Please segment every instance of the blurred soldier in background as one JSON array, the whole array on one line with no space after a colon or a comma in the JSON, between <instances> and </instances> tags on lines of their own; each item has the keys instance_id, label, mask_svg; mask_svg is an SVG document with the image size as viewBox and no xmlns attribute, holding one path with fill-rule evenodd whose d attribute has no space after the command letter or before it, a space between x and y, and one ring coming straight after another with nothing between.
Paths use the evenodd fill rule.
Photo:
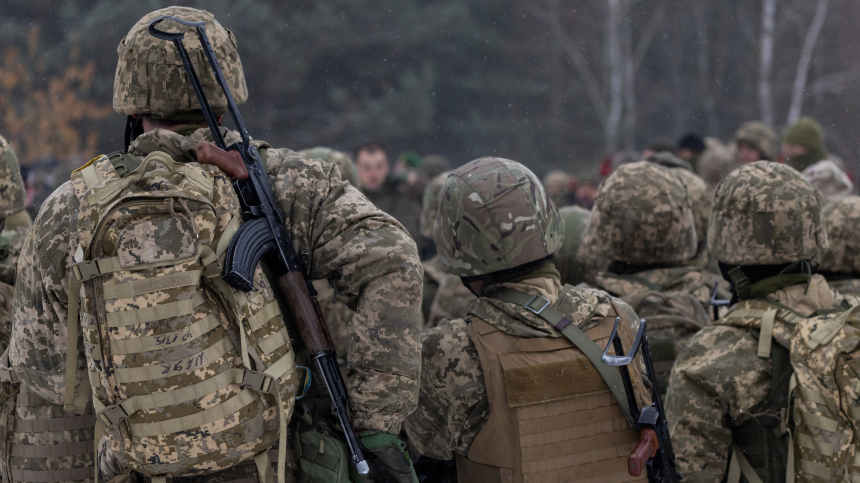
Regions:
<instances>
[{"instance_id":1,"label":"blurred soldier in background","mask_svg":"<svg viewBox=\"0 0 860 483\"><path fill-rule=\"evenodd\" d=\"M572 193L575 187L572 185L573 179L569 174L561 170L551 170L543 177L543 185L548 195L558 209L572 204Z\"/></svg>"},{"instance_id":2,"label":"blurred soldier in background","mask_svg":"<svg viewBox=\"0 0 860 483\"><path fill-rule=\"evenodd\" d=\"M712 321L709 311L711 297L718 277L691 264L698 247L695 216L691 198L677 173L682 170L667 168L651 162L639 162L622 166L605 181L599 191L584 242L591 254L612 260L607 269L596 276L597 287L630 303L638 314L649 320L648 332L661 390L665 390L672 361L693 334Z\"/></svg>"},{"instance_id":3,"label":"blurred soldier in background","mask_svg":"<svg viewBox=\"0 0 860 483\"><path fill-rule=\"evenodd\" d=\"M787 432L789 381L793 371L789 356L790 340L796 326L818 311L825 313L840 312L848 307L846 300L829 286L823 276L811 274L811 262L827 249L827 238L821 217L820 197L813 187L795 170L777 163L755 162L747 164L728 175L717 188L709 229L709 251L718 259L725 278L731 279L734 305L726 316L697 333L677 358L671 377L667 403L667 413L679 470L692 483L725 481L728 469L729 481L738 481L742 473L748 482L757 476L762 482L784 482L790 441ZM805 471L810 467L796 462L796 469Z\"/></svg>"},{"instance_id":4,"label":"blurred soldier in background","mask_svg":"<svg viewBox=\"0 0 860 483\"><path fill-rule=\"evenodd\" d=\"M847 174L833 161L829 160L824 160L811 165L802 171L802 175L820 192L823 203L827 204L852 194L854 186Z\"/></svg>"},{"instance_id":5,"label":"blurred soldier in background","mask_svg":"<svg viewBox=\"0 0 860 483\"><path fill-rule=\"evenodd\" d=\"M804 117L784 129L782 141L782 155L785 159L786 164L797 170L802 172L808 167L827 158L824 133L819 123L808 117Z\"/></svg>"},{"instance_id":6,"label":"blurred soldier in background","mask_svg":"<svg viewBox=\"0 0 860 483\"><path fill-rule=\"evenodd\" d=\"M686 134L679 139L675 153L678 157L692 165L697 173L699 166L699 159L706 148L705 141L698 135L692 132Z\"/></svg>"},{"instance_id":7,"label":"blurred soldier in background","mask_svg":"<svg viewBox=\"0 0 860 483\"><path fill-rule=\"evenodd\" d=\"M427 180L431 180L450 169L450 162L447 157L439 154L426 154L421 159L421 169L423 177Z\"/></svg>"},{"instance_id":8,"label":"blurred soldier in background","mask_svg":"<svg viewBox=\"0 0 860 483\"><path fill-rule=\"evenodd\" d=\"M355 164L358 170L362 193L379 209L391 215L401 223L415 240L419 240L419 233L418 220L421 208L421 199L423 192L419 187L413 186L404 176L396 176L391 170L388 154L384 146L375 142L368 142L356 148L354 153ZM419 252L424 251L419 246Z\"/></svg>"},{"instance_id":9,"label":"blurred soldier in background","mask_svg":"<svg viewBox=\"0 0 860 483\"><path fill-rule=\"evenodd\" d=\"M558 272L548 258L561 246L563 236L560 216L535 175L522 165L510 160L486 157L475 160L454 171L445 182L434 232L439 256L446 271L461 278L479 298L462 318L442 321L423 341L421 388L418 409L407 418L405 427L411 443L424 455L443 460L457 459L458 482L505 481L530 481L548 477L566 481L597 476L608 481L627 479L626 454L639 439L622 410L626 396L610 392L595 364L567 338L572 331L582 336L576 343L604 347L617 315L624 319L619 329L628 344L637 319L630 307L599 290L561 285ZM536 429L533 439L519 437L525 423ZM641 384L634 386L641 404L648 399ZM629 365L636 381L642 381L638 364ZM564 452L542 450L547 440ZM593 413L598 410L604 416L597 420ZM595 430L604 433L596 440Z\"/></svg>"},{"instance_id":10,"label":"blurred soldier in background","mask_svg":"<svg viewBox=\"0 0 860 483\"><path fill-rule=\"evenodd\" d=\"M776 133L764 123L757 121L750 121L745 123L736 131L734 139L735 160L736 164L728 172L732 171L735 167L745 164L761 160L775 161L777 158L778 141Z\"/></svg>"},{"instance_id":11,"label":"blurred soldier in background","mask_svg":"<svg viewBox=\"0 0 860 483\"><path fill-rule=\"evenodd\" d=\"M26 194L17 158L13 147L0 135L0 352L5 351L9 342L11 327L12 306L17 263L24 241L32 226L31 218L25 208Z\"/></svg>"},{"instance_id":12,"label":"blurred soldier in background","mask_svg":"<svg viewBox=\"0 0 860 483\"><path fill-rule=\"evenodd\" d=\"M300 155L308 159L320 159L335 164L340 172L341 180L349 182L354 188L360 188L360 182L357 170L353 162L346 153L326 147L316 147L299 151Z\"/></svg>"},{"instance_id":13,"label":"blurred soldier in background","mask_svg":"<svg viewBox=\"0 0 860 483\"><path fill-rule=\"evenodd\" d=\"M564 240L562 244L553 256L553 263L559 272L562 285L576 285L583 283L594 285L597 274L608 266L609 261L593 254L583 245L583 241L587 227L591 217L591 212L579 206L570 206L558 209L564 225Z\"/></svg>"},{"instance_id":14,"label":"blurred soldier in background","mask_svg":"<svg viewBox=\"0 0 860 483\"><path fill-rule=\"evenodd\" d=\"M202 405L188 403L188 386L181 386L184 401L174 413L162 412L171 399L141 402L154 410L129 414L113 405L128 402L114 392L108 400L102 373L94 372L92 394L89 387L82 334L69 343L77 292L70 290L74 264L80 260L81 224L93 219L78 220L79 199L92 183L145 174L141 159L153 153L166 153L175 164L203 177L202 186L211 186L216 223L203 229L198 239L228 230L227 223L240 217L236 195L222 171L196 162L197 144L212 138L172 43L151 37L146 26L159 15L175 15L188 21L205 21L210 39L234 98L241 105L248 94L234 36L205 11L182 7L171 7L150 13L135 24L120 44L113 99L114 110L128 116L128 149L98 158L75 172L74 181L63 185L44 203L21 253L9 357L14 372L26 385L52 404L63 403L67 374L78 380L76 394L109 402L110 418L100 408L99 422L111 422L99 447L99 468L108 478L126 471L123 462L142 455L134 451L155 451L146 464L169 466L184 438L172 423L182 416L182 424L214 424L194 433L195 444L181 447L181 458L203 457L213 451L243 454L254 447L264 431L271 435L271 418L280 408L272 404L262 414L231 394L254 394L231 382L210 398L213 385L193 386L207 397ZM309 277L327 280L358 306L351 320L348 382L350 419L361 441L373 474L384 482L383 472L398 481L412 481L411 467L395 440L406 415L413 411L418 397L421 269L414 243L396 220L377 209L353 187L343 182L333 164L304 158L287 149L276 149L261 141L252 141L259 150L297 253L307 253ZM245 323L264 327L280 318L280 311L258 269L253 296L233 295L234 313L251 314ZM227 106L191 28L167 20L162 28L185 33L185 43L216 116L223 116ZM143 292L144 304L111 300L83 320L101 326L104 306L132 317L164 318L165 301L146 298L155 288L147 283L120 293ZM207 372L197 369L172 384L191 384L211 375L209 367L251 367L248 354L239 355L238 334L224 334L216 355L206 355ZM336 446L302 445L301 472L318 456L317 470L336 456ZM160 445L126 444L131 433L118 430L143 423L162 417L146 434L160 435ZM207 482L261 477L253 460L223 470ZM173 389L150 367L134 381L155 377L151 393L163 396ZM208 311L215 321L228 316L218 310L220 303L193 304L193 312ZM261 368L259 358L289 349L289 339L286 346L267 345L269 352L255 354L253 367ZM185 219L194 224L190 210L180 202L170 220ZM129 284L152 281L152 272L141 270ZM77 366L66 367L66 352L78 349ZM202 275L191 270L190 276L167 285L166 291ZM238 133L221 128L228 145L239 139ZM260 416L255 428L236 425ZM171 256L152 247L145 256ZM283 410L286 417L292 411L291 396ZM296 374L284 358L286 374ZM215 337L218 333L210 331L198 338ZM283 392L296 389L286 381ZM213 438L224 438L219 446L212 444ZM178 242L198 237L172 237ZM149 331L149 345L157 344ZM146 323L141 330L155 330Z\"/></svg>"},{"instance_id":15,"label":"blurred soldier in background","mask_svg":"<svg viewBox=\"0 0 860 483\"><path fill-rule=\"evenodd\" d=\"M469 307L476 299L475 295L463 285L459 277L446 272L442 264L442 259L438 255L423 262L424 272L424 279L422 309L424 317L424 331L437 325L442 319L456 319L466 314ZM422 213L420 221L421 235L429 239L433 240L433 230L437 217L440 193L450 172L444 172L431 180L425 189L422 206Z\"/></svg>"},{"instance_id":16,"label":"blurred soldier in background","mask_svg":"<svg viewBox=\"0 0 860 483\"><path fill-rule=\"evenodd\" d=\"M724 144L719 140L713 137L709 137L705 139L706 149L699 159L696 171L711 187L715 187L723 177L736 167L734 155L732 148Z\"/></svg>"},{"instance_id":17,"label":"blurred soldier in background","mask_svg":"<svg viewBox=\"0 0 860 483\"><path fill-rule=\"evenodd\" d=\"M828 284L834 289L843 294L860 296L860 197L852 195L835 200L824 207L823 212L823 219L827 234L829 247L820 258L819 271L827 280Z\"/></svg>"}]
</instances>

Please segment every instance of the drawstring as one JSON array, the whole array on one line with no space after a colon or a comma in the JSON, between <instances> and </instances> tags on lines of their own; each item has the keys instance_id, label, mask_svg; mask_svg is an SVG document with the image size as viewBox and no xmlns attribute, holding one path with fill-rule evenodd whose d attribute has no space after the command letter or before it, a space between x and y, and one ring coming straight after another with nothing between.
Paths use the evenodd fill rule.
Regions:
<instances>
[{"instance_id":1,"label":"drawstring","mask_svg":"<svg viewBox=\"0 0 860 483\"><path fill-rule=\"evenodd\" d=\"M809 260L800 260L789 265L782 270L779 274L778 281L781 287L786 287L790 285L790 283L784 283L781 278L788 272L792 271L799 266L801 267L801 273L807 273L807 278L806 287L804 293L806 295L810 286L811 282L812 272L812 268L811 264Z\"/></svg>"},{"instance_id":2,"label":"drawstring","mask_svg":"<svg viewBox=\"0 0 860 483\"><path fill-rule=\"evenodd\" d=\"M178 198L180 204L181 204L187 215L186 217L189 221L192 227L195 238L199 238L199 230L193 215L186 202L184 198ZM176 217L181 216L176 213L174 209L174 198L167 198L166 200L171 216Z\"/></svg>"}]
</instances>

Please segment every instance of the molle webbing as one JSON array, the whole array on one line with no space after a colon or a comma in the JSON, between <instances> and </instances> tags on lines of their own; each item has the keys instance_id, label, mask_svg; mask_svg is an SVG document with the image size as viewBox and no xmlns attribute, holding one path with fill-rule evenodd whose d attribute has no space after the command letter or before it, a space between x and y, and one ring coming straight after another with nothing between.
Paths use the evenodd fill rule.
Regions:
<instances>
[{"instance_id":1,"label":"molle webbing","mask_svg":"<svg viewBox=\"0 0 860 483\"><path fill-rule=\"evenodd\" d=\"M483 483L537 481L549 478L555 481L577 480L591 482L645 480L627 475L625 460L639 439L603 378L589 358L566 338L521 338L506 334L477 317L472 317L468 329L470 337L477 349L484 375L490 407L490 417L471 445L467 459L459 455L457 464L460 481ZM614 321L614 316L605 319L583 334L591 345L607 343ZM641 388L639 369L631 367L636 387ZM622 337L629 344L629 332L623 329ZM558 369L564 369L560 378Z\"/></svg>"},{"instance_id":2,"label":"molle webbing","mask_svg":"<svg viewBox=\"0 0 860 483\"><path fill-rule=\"evenodd\" d=\"M19 386L21 391L16 397L15 426L7 441L9 478L14 482L43 483L58 481L76 481L85 482L92 481L95 475L94 456L94 428L95 420L92 409L88 405L85 415L78 415L64 410L62 405L54 405L32 393L28 393L24 386Z\"/></svg>"}]
</instances>

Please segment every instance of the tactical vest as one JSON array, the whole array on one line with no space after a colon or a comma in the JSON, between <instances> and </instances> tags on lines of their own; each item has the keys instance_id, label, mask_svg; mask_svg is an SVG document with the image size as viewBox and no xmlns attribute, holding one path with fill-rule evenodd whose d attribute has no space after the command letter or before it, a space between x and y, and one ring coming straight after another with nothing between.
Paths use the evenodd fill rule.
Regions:
<instances>
[{"instance_id":1,"label":"tactical vest","mask_svg":"<svg viewBox=\"0 0 860 483\"><path fill-rule=\"evenodd\" d=\"M92 482L95 474L94 439L95 418L91 405L87 406L83 415L64 410L62 405L56 405L41 398L18 381L8 364L8 355L5 351L0 361L0 431L0 479L5 482L22 483L63 482L87 483Z\"/></svg>"},{"instance_id":2,"label":"tactical vest","mask_svg":"<svg viewBox=\"0 0 860 483\"><path fill-rule=\"evenodd\" d=\"M471 316L468 333L478 352L485 380L490 409L489 419L469 447L468 459L457 453L458 481L484 483L538 481L644 481L646 477L637 478L628 475L626 459L639 441L639 437L602 374L588 356L567 338L521 338L504 333L477 317ZM546 299L515 292L519 297L497 299L522 305L568 331L576 326L551 307ZM579 344L589 343L601 352L608 341L615 319L614 313L583 334ZM638 400L650 402L642 387L639 366L632 363L629 367ZM631 344L630 321L624 320L620 327L623 342L628 348ZM618 370L602 364L601 369Z\"/></svg>"},{"instance_id":3,"label":"tactical vest","mask_svg":"<svg viewBox=\"0 0 860 483\"><path fill-rule=\"evenodd\" d=\"M71 175L73 186L80 203L78 223L79 241L71 276L69 304L69 347L65 399L67 408L80 407L90 391L97 418L96 437L103 437L125 466L161 482L169 477L212 473L254 460L261 480L270 476L268 450L280 441L280 463L286 460L286 424L292 412L297 382L294 353L275 297L259 265L255 273L255 291L246 293L230 288L221 277L221 259L242 220L230 182L214 167L192 163L179 163L163 152L154 152L141 161L130 155L122 155L138 165L123 177L107 155L98 157ZM82 330L88 367L82 390L75 396L75 376L78 330ZM216 194L228 198L213 206ZM283 462L278 475L284 477Z\"/></svg>"},{"instance_id":4,"label":"tactical vest","mask_svg":"<svg viewBox=\"0 0 860 483\"><path fill-rule=\"evenodd\" d=\"M733 444L725 482L775 483L790 480L814 482L839 481L860 481L860 460L855 433L860 425L860 384L856 383L860 365L851 361L860 356L860 317L852 315L855 308L818 311L809 317L803 317L786 307L761 300L748 300L739 303L717 324L748 328L759 332L758 357L771 358L772 384L764 403L750 411L758 416L732 428ZM793 325L790 350L773 341L774 321Z\"/></svg>"}]
</instances>

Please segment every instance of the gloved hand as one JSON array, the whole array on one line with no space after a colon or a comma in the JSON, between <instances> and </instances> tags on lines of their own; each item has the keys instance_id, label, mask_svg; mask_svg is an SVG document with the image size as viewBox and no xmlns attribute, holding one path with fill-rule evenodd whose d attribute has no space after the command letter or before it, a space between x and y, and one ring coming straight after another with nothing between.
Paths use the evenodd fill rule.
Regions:
<instances>
[{"instance_id":1,"label":"gloved hand","mask_svg":"<svg viewBox=\"0 0 860 483\"><path fill-rule=\"evenodd\" d=\"M400 440L393 434L380 431L362 431L356 435L360 446L370 468L369 479L376 483L419 483L411 461L406 450L406 443Z\"/></svg>"}]
</instances>

